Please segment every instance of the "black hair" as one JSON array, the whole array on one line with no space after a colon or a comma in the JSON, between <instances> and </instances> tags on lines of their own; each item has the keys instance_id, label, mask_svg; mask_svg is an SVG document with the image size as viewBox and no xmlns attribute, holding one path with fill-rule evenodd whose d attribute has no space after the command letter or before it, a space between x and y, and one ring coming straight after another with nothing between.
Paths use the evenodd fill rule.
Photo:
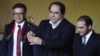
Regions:
<instances>
[{"instance_id":1,"label":"black hair","mask_svg":"<svg viewBox=\"0 0 100 56\"><path fill-rule=\"evenodd\" d=\"M51 6L54 5L54 4L59 6L60 8L61 13L64 14L65 14L65 5L63 3L56 1L58 2L54 2L50 4L49 9L50 11Z\"/></svg>"},{"instance_id":2,"label":"black hair","mask_svg":"<svg viewBox=\"0 0 100 56\"><path fill-rule=\"evenodd\" d=\"M27 9L25 5L26 4L19 3L15 4L12 8L12 9L19 8L23 8L24 9L24 13L28 12L27 11Z\"/></svg>"},{"instance_id":3,"label":"black hair","mask_svg":"<svg viewBox=\"0 0 100 56\"><path fill-rule=\"evenodd\" d=\"M92 19L88 16L86 15L84 15L80 17L79 18L77 21L85 21L86 26L92 25L93 24Z\"/></svg>"}]
</instances>

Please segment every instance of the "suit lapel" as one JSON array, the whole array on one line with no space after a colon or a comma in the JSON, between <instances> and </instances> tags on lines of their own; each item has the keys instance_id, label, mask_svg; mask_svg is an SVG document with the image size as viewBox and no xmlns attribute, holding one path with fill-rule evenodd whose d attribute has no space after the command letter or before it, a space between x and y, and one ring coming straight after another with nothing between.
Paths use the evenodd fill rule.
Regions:
<instances>
[{"instance_id":1,"label":"suit lapel","mask_svg":"<svg viewBox=\"0 0 100 56\"><path fill-rule=\"evenodd\" d=\"M26 35L28 31L28 25L26 24L28 24L26 20L25 22L22 29L22 37L23 45L23 49L22 49L23 51L23 55L25 55L25 50L27 43L27 39Z\"/></svg>"},{"instance_id":2,"label":"suit lapel","mask_svg":"<svg viewBox=\"0 0 100 56\"><path fill-rule=\"evenodd\" d=\"M77 49L82 49L82 37L78 35L76 38L76 46L79 48Z\"/></svg>"},{"instance_id":3,"label":"suit lapel","mask_svg":"<svg viewBox=\"0 0 100 56\"><path fill-rule=\"evenodd\" d=\"M83 47L82 42L82 37L80 35L79 40L79 45L81 46L78 46L82 48Z\"/></svg>"},{"instance_id":4,"label":"suit lapel","mask_svg":"<svg viewBox=\"0 0 100 56\"><path fill-rule=\"evenodd\" d=\"M79 35L78 34L75 38L75 47L79 52L83 52L84 48L83 50L82 41L82 37Z\"/></svg>"},{"instance_id":5,"label":"suit lapel","mask_svg":"<svg viewBox=\"0 0 100 56\"><path fill-rule=\"evenodd\" d=\"M92 45L93 45L93 44L95 40L95 33L93 32L87 43L85 47L86 49Z\"/></svg>"},{"instance_id":6,"label":"suit lapel","mask_svg":"<svg viewBox=\"0 0 100 56\"><path fill-rule=\"evenodd\" d=\"M26 20L25 22L22 29L22 39L25 40L26 40L26 35L29 30L28 31L28 26Z\"/></svg>"}]
</instances>

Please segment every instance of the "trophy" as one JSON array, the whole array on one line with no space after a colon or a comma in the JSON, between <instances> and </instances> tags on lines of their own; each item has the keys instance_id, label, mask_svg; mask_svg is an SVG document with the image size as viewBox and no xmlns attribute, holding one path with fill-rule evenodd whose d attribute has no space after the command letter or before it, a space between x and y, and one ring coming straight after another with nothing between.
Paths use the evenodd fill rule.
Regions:
<instances>
[{"instance_id":1,"label":"trophy","mask_svg":"<svg viewBox=\"0 0 100 56\"><path fill-rule=\"evenodd\" d=\"M31 16L27 17L27 19L28 23L29 21L28 26L30 29L31 32L33 27L31 26L34 25L34 21L32 16Z\"/></svg>"},{"instance_id":2,"label":"trophy","mask_svg":"<svg viewBox=\"0 0 100 56\"><path fill-rule=\"evenodd\" d=\"M27 17L28 22L34 24L34 21L32 16L28 16L30 17Z\"/></svg>"}]
</instances>

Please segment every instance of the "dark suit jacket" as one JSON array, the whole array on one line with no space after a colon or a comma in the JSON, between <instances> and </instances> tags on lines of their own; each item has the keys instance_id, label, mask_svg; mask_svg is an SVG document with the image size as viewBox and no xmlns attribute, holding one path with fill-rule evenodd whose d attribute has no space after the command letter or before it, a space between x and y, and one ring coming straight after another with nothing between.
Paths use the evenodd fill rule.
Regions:
<instances>
[{"instance_id":1,"label":"dark suit jacket","mask_svg":"<svg viewBox=\"0 0 100 56\"><path fill-rule=\"evenodd\" d=\"M4 36L3 36L3 39L1 43L1 47L0 47L0 56L12 56L13 55L13 35L11 35L11 37L8 38L9 35L13 26L15 21L11 22L10 24L8 24L5 26ZM23 32L22 32L22 35L23 37L22 37L22 40L23 40L23 47L22 48L23 48L23 56L33 56L33 50L32 49L34 48L32 46L30 46L26 37L27 32L30 30L30 26L32 26L34 31L36 29L36 26L29 23L25 20L25 23L22 30ZM29 25L31 25L29 26Z\"/></svg>"},{"instance_id":2,"label":"dark suit jacket","mask_svg":"<svg viewBox=\"0 0 100 56\"><path fill-rule=\"evenodd\" d=\"M65 19L63 19L59 25L54 29L52 29L52 27L50 23L49 24L49 20L43 20L40 24L39 28L39 32L38 36L39 36L44 40L45 44L41 45L42 46L38 45L36 46L38 47L34 46L35 47L34 50L34 56L73 56L72 45L74 35L75 31L75 29L74 25L73 25Z\"/></svg>"},{"instance_id":3,"label":"dark suit jacket","mask_svg":"<svg viewBox=\"0 0 100 56\"><path fill-rule=\"evenodd\" d=\"M100 56L100 36L94 32L93 33L87 43L85 47L82 46L82 37L78 35L80 34L78 34L76 35L74 39L74 52L75 56Z\"/></svg>"}]
</instances>

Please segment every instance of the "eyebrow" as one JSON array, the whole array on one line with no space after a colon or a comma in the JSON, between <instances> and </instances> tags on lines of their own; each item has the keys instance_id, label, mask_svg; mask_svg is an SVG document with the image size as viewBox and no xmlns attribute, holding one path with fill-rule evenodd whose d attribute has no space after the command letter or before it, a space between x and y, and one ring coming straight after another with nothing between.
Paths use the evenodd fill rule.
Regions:
<instances>
[{"instance_id":1,"label":"eyebrow","mask_svg":"<svg viewBox=\"0 0 100 56\"><path fill-rule=\"evenodd\" d=\"M58 14L60 12L55 12L49 11L49 12Z\"/></svg>"}]
</instances>

